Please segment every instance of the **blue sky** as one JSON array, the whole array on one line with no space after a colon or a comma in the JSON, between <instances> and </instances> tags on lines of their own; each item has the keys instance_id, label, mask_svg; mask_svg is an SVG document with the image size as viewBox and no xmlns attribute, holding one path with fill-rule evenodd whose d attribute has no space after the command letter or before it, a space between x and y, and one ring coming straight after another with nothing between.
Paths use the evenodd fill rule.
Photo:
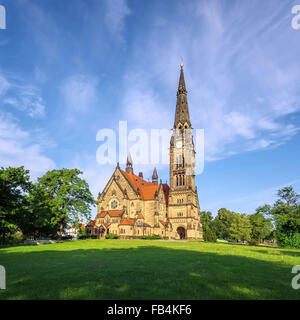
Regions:
<instances>
[{"instance_id":1,"label":"blue sky","mask_svg":"<svg viewBox=\"0 0 300 320\"><path fill-rule=\"evenodd\" d=\"M205 171L196 177L201 209L215 212L222 207L241 212L252 213L258 205L273 201L278 188L291 184L300 193L299 131L300 127L300 31L291 27L292 14L291 9L298 1L254 1L100 0L0 0L0 4L6 7L7 30L0 30L0 166L26 165L34 178L53 168L81 168L95 196L102 190L114 169L114 166L100 166L95 159L99 144L96 140L97 131L103 128L117 129L119 120L128 120L128 129L137 128L153 129L173 127L180 59L183 55L192 127L205 129ZM152 166L136 165L135 172L144 171L144 177L151 177ZM168 180L168 166L160 165L157 172L164 181Z\"/></svg>"}]
</instances>

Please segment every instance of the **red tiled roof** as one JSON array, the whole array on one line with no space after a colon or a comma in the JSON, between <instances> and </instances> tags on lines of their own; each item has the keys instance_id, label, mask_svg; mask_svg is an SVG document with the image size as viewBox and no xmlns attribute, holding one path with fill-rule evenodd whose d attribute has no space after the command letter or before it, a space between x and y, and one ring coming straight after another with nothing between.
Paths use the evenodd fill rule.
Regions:
<instances>
[{"instance_id":1,"label":"red tiled roof","mask_svg":"<svg viewBox=\"0 0 300 320\"><path fill-rule=\"evenodd\" d=\"M144 216L142 214L138 214L137 219L144 219Z\"/></svg>"},{"instance_id":2,"label":"red tiled roof","mask_svg":"<svg viewBox=\"0 0 300 320\"><path fill-rule=\"evenodd\" d=\"M159 184L156 185L151 182L146 181L140 177L132 173L126 173L128 172L122 170L122 172L133 187L136 191L139 189L141 197L144 200L150 200L155 199L155 193L159 188Z\"/></svg>"},{"instance_id":3,"label":"red tiled roof","mask_svg":"<svg viewBox=\"0 0 300 320\"><path fill-rule=\"evenodd\" d=\"M95 226L96 220L91 220L87 226Z\"/></svg>"},{"instance_id":4,"label":"red tiled roof","mask_svg":"<svg viewBox=\"0 0 300 320\"><path fill-rule=\"evenodd\" d=\"M122 211L123 210L110 210L108 211L103 211L99 213L98 212L97 218L104 218L108 213L110 216L111 217L117 217L121 215Z\"/></svg>"},{"instance_id":5,"label":"red tiled roof","mask_svg":"<svg viewBox=\"0 0 300 320\"><path fill-rule=\"evenodd\" d=\"M120 223L122 225L133 225L134 223L134 219L122 219Z\"/></svg>"}]
</instances>

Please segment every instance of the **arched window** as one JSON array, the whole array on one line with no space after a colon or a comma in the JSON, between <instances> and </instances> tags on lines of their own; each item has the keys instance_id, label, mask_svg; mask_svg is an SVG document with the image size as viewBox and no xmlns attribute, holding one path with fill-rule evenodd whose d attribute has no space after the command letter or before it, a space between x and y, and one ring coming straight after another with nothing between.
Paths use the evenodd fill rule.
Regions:
<instances>
[{"instance_id":1,"label":"arched window","mask_svg":"<svg viewBox=\"0 0 300 320\"><path fill-rule=\"evenodd\" d=\"M182 176L180 174L179 179L179 185L182 185Z\"/></svg>"},{"instance_id":2,"label":"arched window","mask_svg":"<svg viewBox=\"0 0 300 320\"><path fill-rule=\"evenodd\" d=\"M176 186L178 186L178 176L176 176Z\"/></svg>"},{"instance_id":3,"label":"arched window","mask_svg":"<svg viewBox=\"0 0 300 320\"><path fill-rule=\"evenodd\" d=\"M182 179L183 179L182 184L185 185L185 176L183 174Z\"/></svg>"}]
</instances>

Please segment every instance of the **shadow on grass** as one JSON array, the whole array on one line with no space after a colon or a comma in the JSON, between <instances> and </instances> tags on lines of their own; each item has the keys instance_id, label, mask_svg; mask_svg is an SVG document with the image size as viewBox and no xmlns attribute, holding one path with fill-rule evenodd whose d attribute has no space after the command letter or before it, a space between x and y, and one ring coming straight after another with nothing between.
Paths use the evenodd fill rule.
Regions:
<instances>
[{"instance_id":1,"label":"shadow on grass","mask_svg":"<svg viewBox=\"0 0 300 320\"><path fill-rule=\"evenodd\" d=\"M141 247L136 248L104 249L82 249L70 251L42 251L22 253L18 252L0 252L0 264L5 266L7 274L7 290L0 290L0 299L101 299L105 300L122 299L238 299L300 299L300 290L293 290L290 285L292 277L289 267L279 262L264 261L247 257L228 255L151 246Z\"/></svg>"}]
</instances>

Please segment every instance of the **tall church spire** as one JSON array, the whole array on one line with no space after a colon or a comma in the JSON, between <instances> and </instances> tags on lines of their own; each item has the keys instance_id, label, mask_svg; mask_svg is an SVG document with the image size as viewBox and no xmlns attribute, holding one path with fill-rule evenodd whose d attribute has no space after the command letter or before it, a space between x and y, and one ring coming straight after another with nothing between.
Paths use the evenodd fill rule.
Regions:
<instances>
[{"instance_id":1,"label":"tall church spire","mask_svg":"<svg viewBox=\"0 0 300 320\"><path fill-rule=\"evenodd\" d=\"M191 127L187 97L187 93L183 69L183 65L181 62L180 68L181 66L180 75L178 88L177 95L176 114L175 115L174 128L178 128L178 126L180 123L182 127L186 123L187 123L189 128Z\"/></svg>"}]
</instances>

